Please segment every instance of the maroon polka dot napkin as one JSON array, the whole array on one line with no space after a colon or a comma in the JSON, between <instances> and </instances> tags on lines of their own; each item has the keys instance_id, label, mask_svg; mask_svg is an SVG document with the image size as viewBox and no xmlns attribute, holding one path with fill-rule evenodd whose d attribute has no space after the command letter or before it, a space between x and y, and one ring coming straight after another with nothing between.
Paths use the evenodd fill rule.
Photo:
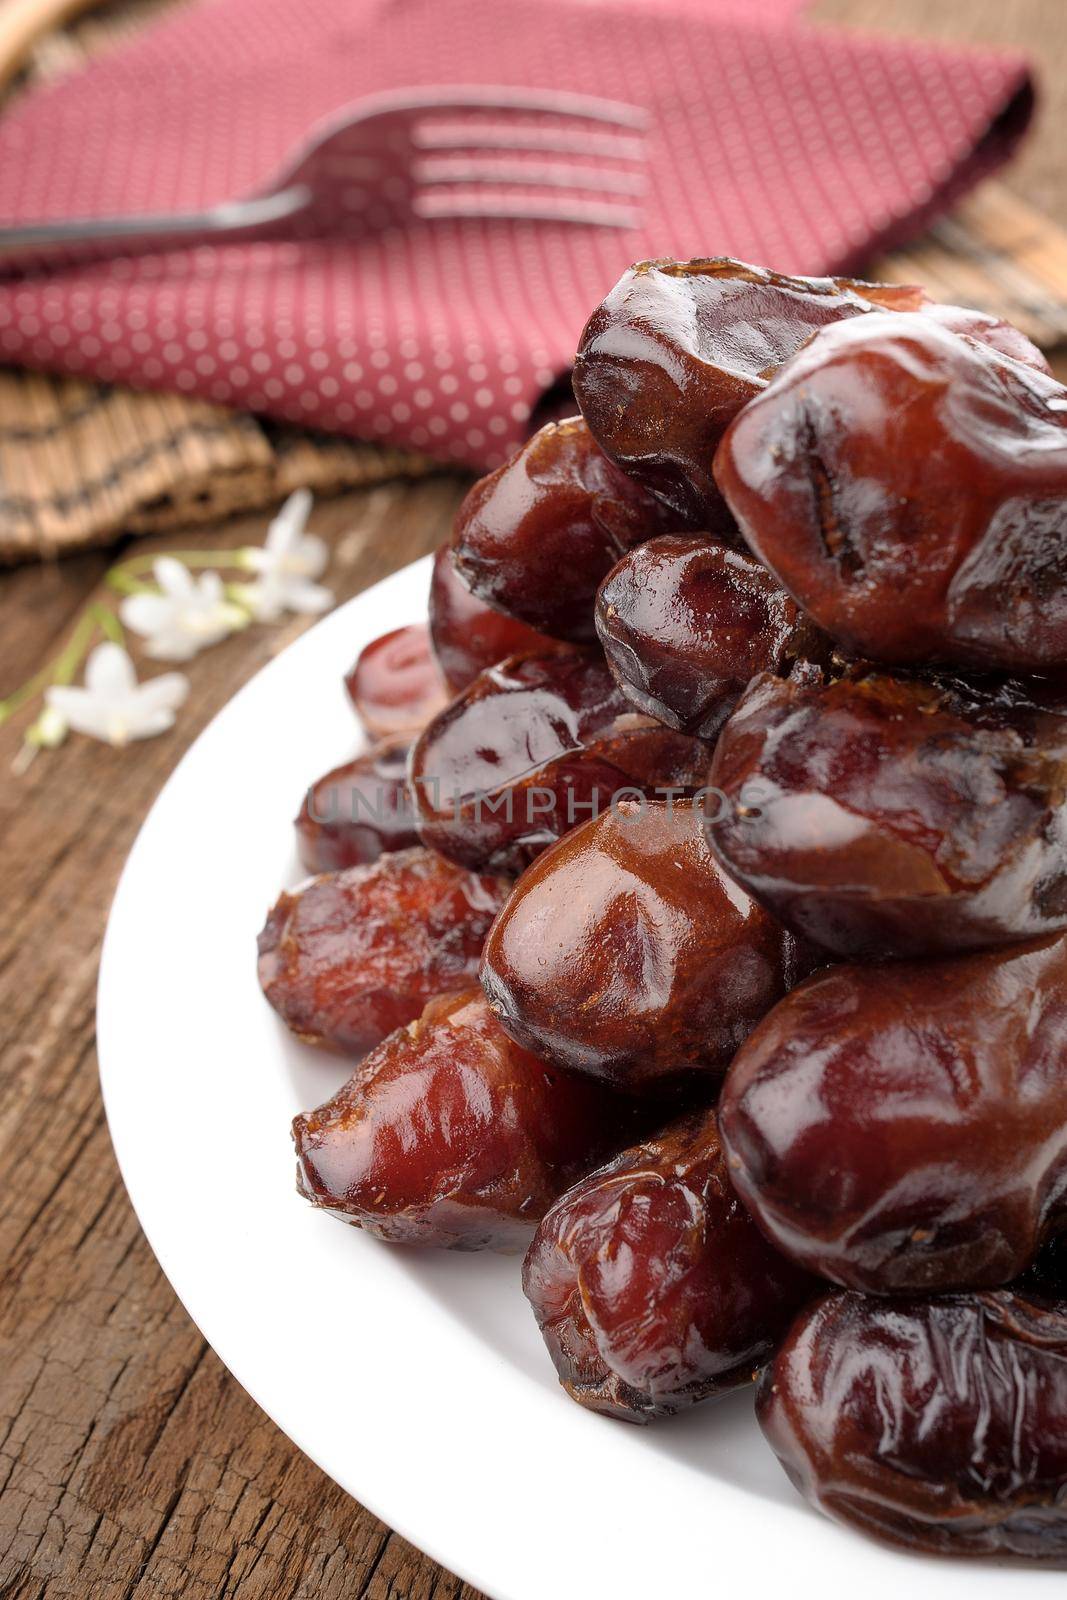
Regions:
<instances>
[{"instance_id":1,"label":"maroon polka dot napkin","mask_svg":"<svg viewBox=\"0 0 1067 1600\"><path fill-rule=\"evenodd\" d=\"M485 470L519 440L540 393L567 367L586 316L630 261L650 256L730 254L790 271L844 270L911 233L1009 155L1026 126L1034 98L1025 63L1017 57L851 35L796 21L797 0L774 0L758 12L740 0L615 0L290 0L202 0L72 78L24 97L0 123L0 221L202 206L252 190L268 179L313 122L368 92L408 85L502 83L593 92L648 108L649 186L640 227L628 233L581 226L479 221L429 222L359 240L247 245L185 251L0 282L0 359L41 368L198 396L318 427L423 450Z\"/></svg>"}]
</instances>

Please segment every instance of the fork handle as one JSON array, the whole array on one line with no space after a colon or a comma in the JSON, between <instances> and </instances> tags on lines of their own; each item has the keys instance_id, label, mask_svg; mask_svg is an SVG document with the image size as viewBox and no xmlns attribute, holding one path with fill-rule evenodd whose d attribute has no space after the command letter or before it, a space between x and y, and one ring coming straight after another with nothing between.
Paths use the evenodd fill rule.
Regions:
<instances>
[{"instance_id":1,"label":"fork handle","mask_svg":"<svg viewBox=\"0 0 1067 1600\"><path fill-rule=\"evenodd\" d=\"M239 242L269 237L280 222L290 219L306 208L312 196L307 186L299 184L269 195L224 203L201 212L77 219L0 228L0 272L73 265L79 262L155 252L177 246Z\"/></svg>"}]
</instances>

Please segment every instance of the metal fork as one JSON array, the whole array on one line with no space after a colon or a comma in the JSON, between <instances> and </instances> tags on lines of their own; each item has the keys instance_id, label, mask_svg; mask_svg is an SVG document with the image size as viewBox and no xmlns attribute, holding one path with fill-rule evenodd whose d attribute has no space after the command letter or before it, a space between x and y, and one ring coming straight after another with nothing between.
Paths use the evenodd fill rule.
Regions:
<instances>
[{"instance_id":1,"label":"metal fork","mask_svg":"<svg viewBox=\"0 0 1067 1600\"><path fill-rule=\"evenodd\" d=\"M0 228L0 270L35 268L205 244L358 235L428 219L504 218L632 229L640 221L645 114L634 106L577 94L498 87L445 87L386 93L365 98L318 126L274 180L255 194L194 213L87 218Z\"/></svg>"}]
</instances>

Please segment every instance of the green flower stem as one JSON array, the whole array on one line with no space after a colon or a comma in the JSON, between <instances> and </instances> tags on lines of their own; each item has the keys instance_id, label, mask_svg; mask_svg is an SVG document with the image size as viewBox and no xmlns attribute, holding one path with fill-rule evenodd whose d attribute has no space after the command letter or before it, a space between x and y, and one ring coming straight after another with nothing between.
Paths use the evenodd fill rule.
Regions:
<instances>
[{"instance_id":1,"label":"green flower stem","mask_svg":"<svg viewBox=\"0 0 1067 1600\"><path fill-rule=\"evenodd\" d=\"M120 621L113 611L97 601L87 606L78 619L67 643L60 654L0 704L0 725L4 724L16 713L53 685L67 685L72 682L88 651L96 631L102 633L106 639L121 646L125 646L125 634Z\"/></svg>"},{"instance_id":2,"label":"green flower stem","mask_svg":"<svg viewBox=\"0 0 1067 1600\"><path fill-rule=\"evenodd\" d=\"M134 577L121 567L117 567L108 571L105 577L108 586L116 592L123 595L148 594L155 594L159 593L157 586Z\"/></svg>"},{"instance_id":3,"label":"green flower stem","mask_svg":"<svg viewBox=\"0 0 1067 1600\"><path fill-rule=\"evenodd\" d=\"M214 551L191 550L187 551L172 551L134 556L112 568L107 575L109 582L116 575L150 572L161 554L174 559L189 568L208 568L222 566L247 570L249 547L238 547L230 550Z\"/></svg>"},{"instance_id":4,"label":"green flower stem","mask_svg":"<svg viewBox=\"0 0 1067 1600\"><path fill-rule=\"evenodd\" d=\"M125 648L125 633L120 620L116 614L108 608L94 603L90 608L101 631L109 641Z\"/></svg>"},{"instance_id":5,"label":"green flower stem","mask_svg":"<svg viewBox=\"0 0 1067 1600\"><path fill-rule=\"evenodd\" d=\"M89 607L78 619L67 644L57 657L0 704L0 726L52 684L65 684L71 681L86 653L96 628L100 625L97 612L103 608Z\"/></svg>"},{"instance_id":6,"label":"green flower stem","mask_svg":"<svg viewBox=\"0 0 1067 1600\"><path fill-rule=\"evenodd\" d=\"M71 684L98 630L109 641L125 647L125 634L119 618L108 606L95 602L88 605L79 617L68 641L58 656L0 703L0 726L43 693L49 686ZM139 574L152 572L158 554L142 554L130 558L112 567L104 576L108 587L122 595L160 592L154 583L143 581ZM253 547L238 547L230 550L212 551L199 550L169 551L165 553L191 569L224 567L245 572L252 570ZM240 592L240 585L225 585L224 593L245 612L245 623L252 621L252 613ZM31 728L29 737L31 744L35 742Z\"/></svg>"}]
</instances>

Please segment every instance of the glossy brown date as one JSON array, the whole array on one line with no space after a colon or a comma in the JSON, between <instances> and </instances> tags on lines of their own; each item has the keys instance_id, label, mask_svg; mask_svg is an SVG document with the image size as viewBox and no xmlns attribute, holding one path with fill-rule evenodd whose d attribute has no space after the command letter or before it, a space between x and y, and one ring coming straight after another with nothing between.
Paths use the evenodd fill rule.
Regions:
<instances>
[{"instance_id":1,"label":"glossy brown date","mask_svg":"<svg viewBox=\"0 0 1067 1600\"><path fill-rule=\"evenodd\" d=\"M778 367L824 324L868 313L873 303L911 308L923 302L922 290L846 280L796 278L724 258L645 261L629 269L593 314L580 339L573 379L576 396L594 439L612 460L694 526L736 539L736 529L712 477L712 458L727 425L765 386Z\"/></svg>"},{"instance_id":2,"label":"glossy brown date","mask_svg":"<svg viewBox=\"0 0 1067 1600\"><path fill-rule=\"evenodd\" d=\"M447 702L451 695L433 651L427 624L411 624L376 638L362 650L344 681L349 698L368 736L373 740L414 736Z\"/></svg>"},{"instance_id":3,"label":"glossy brown date","mask_svg":"<svg viewBox=\"0 0 1067 1600\"><path fill-rule=\"evenodd\" d=\"M525 873L487 940L482 969L483 986L504 1027L520 1043L571 1068L599 1076L625 1089L642 1089L683 1073L719 1074L756 1023L796 979L802 958L792 937L723 872L707 844L700 817L691 802L624 804L574 831Z\"/></svg>"},{"instance_id":4,"label":"glossy brown date","mask_svg":"<svg viewBox=\"0 0 1067 1600\"><path fill-rule=\"evenodd\" d=\"M668 726L708 739L715 736L753 675L763 671L780 673L799 657L823 661L832 651L827 637L811 625L765 567L748 554L717 541L667 534L640 546L623 557L600 586L596 610L597 631L610 668L632 704Z\"/></svg>"},{"instance_id":5,"label":"glossy brown date","mask_svg":"<svg viewBox=\"0 0 1067 1600\"><path fill-rule=\"evenodd\" d=\"M429 601L429 623L433 649L444 677L453 693L462 691L483 671L515 653L530 650L551 650L554 642L545 635L475 597L457 570L450 542L437 550L434 560Z\"/></svg>"},{"instance_id":6,"label":"glossy brown date","mask_svg":"<svg viewBox=\"0 0 1067 1600\"><path fill-rule=\"evenodd\" d=\"M384 743L327 773L309 788L295 823L300 861L309 873L325 873L375 861L384 853L418 845L414 807L407 784L408 742Z\"/></svg>"},{"instance_id":7,"label":"glossy brown date","mask_svg":"<svg viewBox=\"0 0 1067 1600\"><path fill-rule=\"evenodd\" d=\"M637 1424L672 1414L752 1380L795 1311L815 1290L812 1281L777 1254L761 1235L730 1188L713 1111L674 1123L659 1137L635 1147L576 1184L544 1217L526 1257L522 1281L564 1389L579 1405Z\"/></svg>"},{"instance_id":8,"label":"glossy brown date","mask_svg":"<svg viewBox=\"0 0 1067 1600\"><path fill-rule=\"evenodd\" d=\"M686 525L706 528L726 538L736 538L736 527L712 476L712 458L727 426L820 327L876 311L920 312L1047 373L1045 358L1016 328L982 313L930 302L921 288L838 279L794 278L725 258L707 260L642 262L629 269L590 319L579 343L573 382L578 402L593 435L608 456L686 519Z\"/></svg>"},{"instance_id":9,"label":"glossy brown date","mask_svg":"<svg viewBox=\"0 0 1067 1600\"><path fill-rule=\"evenodd\" d=\"M476 596L547 635L580 643L595 640L593 608L598 583L628 548L678 525L678 518L602 455L581 417L542 427L507 463L474 485L461 506L454 525L453 548L458 571Z\"/></svg>"},{"instance_id":10,"label":"glossy brown date","mask_svg":"<svg viewBox=\"0 0 1067 1600\"><path fill-rule=\"evenodd\" d=\"M695 789L703 781L709 747L634 712L600 656L575 650L518 655L483 673L427 727L411 753L411 780L422 842L472 870L517 873L560 836L609 805L616 793L641 793L659 788Z\"/></svg>"},{"instance_id":11,"label":"glossy brown date","mask_svg":"<svg viewBox=\"0 0 1067 1600\"><path fill-rule=\"evenodd\" d=\"M949 1556L1018 1557L1061 1564L1067 1559L1067 1303L1043 1303L1006 1290L889 1302L844 1292L828 1295L800 1314L757 1389L757 1414L761 1428L795 1487L827 1515L880 1539L909 1550Z\"/></svg>"},{"instance_id":12,"label":"glossy brown date","mask_svg":"<svg viewBox=\"0 0 1067 1600\"><path fill-rule=\"evenodd\" d=\"M1067 664L1067 392L1056 380L924 315L873 314L822 330L733 422L716 453L714 475L751 548L814 620L850 653L893 664L942 662L986 670L1042 672Z\"/></svg>"},{"instance_id":13,"label":"glossy brown date","mask_svg":"<svg viewBox=\"0 0 1067 1600\"><path fill-rule=\"evenodd\" d=\"M789 925L841 956L875 958L951 952L1023 939L1067 926L1067 813L1063 807L1067 712L1039 683L967 684L955 678L924 682L855 670L830 683L757 678L719 735L709 779L726 796L709 831L714 846L732 875Z\"/></svg>"},{"instance_id":14,"label":"glossy brown date","mask_svg":"<svg viewBox=\"0 0 1067 1600\"><path fill-rule=\"evenodd\" d=\"M472 875L428 850L415 848L381 856L376 862L317 878L292 893L283 893L271 911L259 939L259 980L266 998L292 1030L306 1041L362 1054L395 1029L413 1020L433 996L474 982L485 936L510 887L504 880Z\"/></svg>"},{"instance_id":15,"label":"glossy brown date","mask_svg":"<svg viewBox=\"0 0 1067 1600\"><path fill-rule=\"evenodd\" d=\"M925 300L920 308L923 315L931 318L952 331L964 334L1021 363L1045 374L1051 373L1051 367L1043 353L1017 328L1006 320L969 308ZM895 309L913 309L906 305Z\"/></svg>"},{"instance_id":16,"label":"glossy brown date","mask_svg":"<svg viewBox=\"0 0 1067 1600\"><path fill-rule=\"evenodd\" d=\"M538 1219L567 1185L619 1144L632 1122L631 1109L602 1087L564 1072L519 1048L501 1030L477 987L431 1000L417 1020L389 1035L364 1059L351 1079L323 1106L294 1120L293 1132L298 1158L298 1188L313 1204L390 1242L464 1249L523 1249Z\"/></svg>"},{"instance_id":17,"label":"glossy brown date","mask_svg":"<svg viewBox=\"0 0 1067 1600\"><path fill-rule=\"evenodd\" d=\"M841 1285L874 1293L927 1292L1006 1285L1029 1267L1045 1237L1067 1217L1067 937L1055 936L1006 950L935 962L830 967L810 978L775 1007L739 1050L727 1074L719 1109L734 1186L770 1239L793 1260Z\"/></svg>"}]
</instances>

